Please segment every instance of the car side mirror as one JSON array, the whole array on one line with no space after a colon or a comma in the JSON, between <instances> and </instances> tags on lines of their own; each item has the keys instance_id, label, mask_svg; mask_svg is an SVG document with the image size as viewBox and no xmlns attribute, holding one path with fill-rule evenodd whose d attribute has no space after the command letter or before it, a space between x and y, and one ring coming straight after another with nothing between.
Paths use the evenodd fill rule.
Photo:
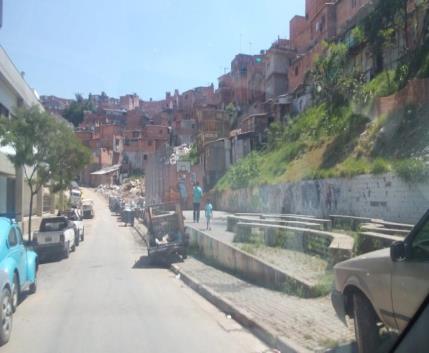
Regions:
<instances>
[{"instance_id":1,"label":"car side mirror","mask_svg":"<svg viewBox=\"0 0 429 353\"><path fill-rule=\"evenodd\" d=\"M406 259L406 254L405 243L402 241L397 241L392 244L390 248L390 256L392 261L395 262L400 261Z\"/></svg>"}]
</instances>

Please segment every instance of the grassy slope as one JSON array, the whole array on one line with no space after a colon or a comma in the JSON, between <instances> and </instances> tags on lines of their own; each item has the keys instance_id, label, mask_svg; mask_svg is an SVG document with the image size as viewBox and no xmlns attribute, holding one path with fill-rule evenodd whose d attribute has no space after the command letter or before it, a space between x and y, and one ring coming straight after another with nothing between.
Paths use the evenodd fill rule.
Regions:
<instances>
[{"instance_id":1,"label":"grassy slope","mask_svg":"<svg viewBox=\"0 0 429 353\"><path fill-rule=\"evenodd\" d=\"M345 107L334 113L328 113L326 107L322 105L310 108L298 117L283 131L277 132L276 142L271 144L271 150L254 153L233 166L219 182L215 189L220 190L266 184L274 184L309 179L335 177L350 177L361 174L371 173L376 174L393 171L408 181L419 181L427 174L424 163L414 159L429 156L429 104L422 107L406 106L388 116L375 117L372 121L368 118L371 102L357 113L356 107ZM383 96L394 93L399 87L388 87L386 73L382 73L364 87L374 96Z\"/></svg>"}]
</instances>

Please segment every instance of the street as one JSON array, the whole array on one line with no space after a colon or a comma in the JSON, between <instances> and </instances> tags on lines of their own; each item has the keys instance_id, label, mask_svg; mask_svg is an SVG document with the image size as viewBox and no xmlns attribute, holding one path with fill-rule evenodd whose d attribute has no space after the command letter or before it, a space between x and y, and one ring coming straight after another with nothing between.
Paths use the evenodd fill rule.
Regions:
<instances>
[{"instance_id":1,"label":"street","mask_svg":"<svg viewBox=\"0 0 429 353\"><path fill-rule=\"evenodd\" d=\"M26 297L19 306L14 316L14 326L10 342L1 348L1 352L63 353L108 352L199 352L268 352L268 348L250 333L187 287L167 269L148 267L140 257L146 255L146 249L134 229L122 225L111 215L104 199L93 191L85 190L83 195L95 201L95 219L85 221L85 240L68 259L42 264L39 269L37 294Z\"/></svg>"}]
</instances>

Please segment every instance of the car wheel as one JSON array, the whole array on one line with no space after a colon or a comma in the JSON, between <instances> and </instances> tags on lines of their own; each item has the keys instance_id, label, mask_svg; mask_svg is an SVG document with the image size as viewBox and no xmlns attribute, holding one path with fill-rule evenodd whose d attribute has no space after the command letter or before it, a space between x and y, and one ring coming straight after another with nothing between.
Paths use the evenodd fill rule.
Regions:
<instances>
[{"instance_id":1,"label":"car wheel","mask_svg":"<svg viewBox=\"0 0 429 353\"><path fill-rule=\"evenodd\" d=\"M30 284L29 291L30 294L32 294L36 293L37 289L37 273L36 271L34 282Z\"/></svg>"},{"instance_id":2,"label":"car wheel","mask_svg":"<svg viewBox=\"0 0 429 353\"><path fill-rule=\"evenodd\" d=\"M1 307L0 314L0 345L6 344L9 340L12 329L13 318L13 314L12 295L8 288L4 288L1 293L0 300Z\"/></svg>"},{"instance_id":3,"label":"car wheel","mask_svg":"<svg viewBox=\"0 0 429 353\"><path fill-rule=\"evenodd\" d=\"M70 246L68 241L65 246L63 257L66 259L69 258L70 252Z\"/></svg>"},{"instance_id":4,"label":"car wheel","mask_svg":"<svg viewBox=\"0 0 429 353\"><path fill-rule=\"evenodd\" d=\"M81 241L84 241L84 231L85 233L84 229L85 228L83 228L81 236Z\"/></svg>"},{"instance_id":5,"label":"car wheel","mask_svg":"<svg viewBox=\"0 0 429 353\"><path fill-rule=\"evenodd\" d=\"M370 302L361 294L357 293L353 295L353 308L355 332L356 339L359 353L371 353L377 351L380 345L380 339L379 328L377 324L379 320Z\"/></svg>"},{"instance_id":6,"label":"car wheel","mask_svg":"<svg viewBox=\"0 0 429 353\"><path fill-rule=\"evenodd\" d=\"M15 274L14 277L13 281L12 300L12 308L13 312L15 312L18 305L19 304L20 292L19 280L17 274Z\"/></svg>"}]
</instances>

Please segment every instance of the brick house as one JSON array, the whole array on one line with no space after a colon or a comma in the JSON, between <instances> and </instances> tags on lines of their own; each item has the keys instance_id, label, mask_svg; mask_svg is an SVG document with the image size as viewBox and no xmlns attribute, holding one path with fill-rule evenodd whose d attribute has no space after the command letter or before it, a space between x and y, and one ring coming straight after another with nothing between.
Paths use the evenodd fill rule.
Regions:
<instances>
[{"instance_id":1,"label":"brick house","mask_svg":"<svg viewBox=\"0 0 429 353\"><path fill-rule=\"evenodd\" d=\"M296 56L296 51L292 48L290 40L285 39L278 39L270 48L267 52L264 60L265 68L265 91L267 99L271 99L280 95L287 93L289 88L288 81L288 73L290 65Z\"/></svg>"},{"instance_id":2,"label":"brick house","mask_svg":"<svg viewBox=\"0 0 429 353\"><path fill-rule=\"evenodd\" d=\"M135 93L131 95L131 94L119 97L119 107L128 111L135 110L133 109L138 109L140 106L140 100L137 94L136 95Z\"/></svg>"}]
</instances>

